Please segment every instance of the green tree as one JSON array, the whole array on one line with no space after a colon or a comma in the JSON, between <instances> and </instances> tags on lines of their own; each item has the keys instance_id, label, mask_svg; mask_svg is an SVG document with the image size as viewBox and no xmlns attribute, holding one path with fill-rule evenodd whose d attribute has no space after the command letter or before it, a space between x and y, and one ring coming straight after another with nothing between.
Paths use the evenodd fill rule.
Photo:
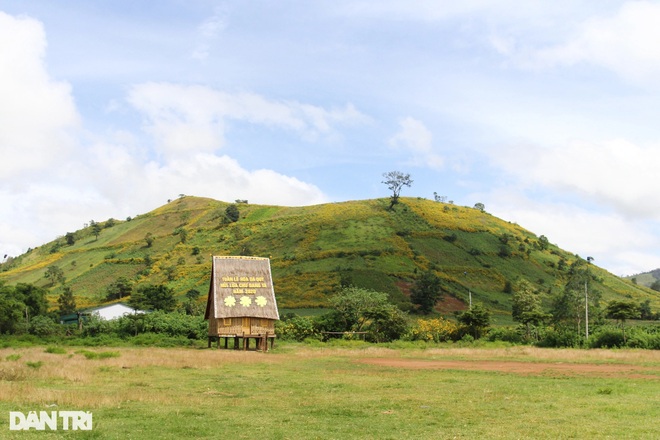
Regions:
<instances>
[{"instance_id":1,"label":"green tree","mask_svg":"<svg viewBox=\"0 0 660 440\"><path fill-rule=\"evenodd\" d=\"M147 247L152 247L153 243L155 240L155 239L154 235L150 232L146 233L146 234L144 239L147 245Z\"/></svg>"},{"instance_id":2,"label":"green tree","mask_svg":"<svg viewBox=\"0 0 660 440\"><path fill-rule=\"evenodd\" d=\"M92 233L95 237L96 240L98 240L98 238L102 230L102 226L99 223L92 220L90 223L91 229L92 229Z\"/></svg>"},{"instance_id":3,"label":"green tree","mask_svg":"<svg viewBox=\"0 0 660 440\"><path fill-rule=\"evenodd\" d=\"M202 314L204 307L198 300L201 294L198 290L194 289L189 289L185 295L186 299L182 304L185 314L190 315L198 315Z\"/></svg>"},{"instance_id":4,"label":"green tree","mask_svg":"<svg viewBox=\"0 0 660 440\"><path fill-rule=\"evenodd\" d=\"M471 335L476 339L480 338L488 328L490 325L490 312L479 303L475 303L472 308L459 314L457 318L460 323L466 326Z\"/></svg>"},{"instance_id":5,"label":"green tree","mask_svg":"<svg viewBox=\"0 0 660 440\"><path fill-rule=\"evenodd\" d=\"M110 301L120 299L120 300L131 295L133 289L132 284L128 278L124 277L120 277L106 287L106 300Z\"/></svg>"},{"instance_id":6,"label":"green tree","mask_svg":"<svg viewBox=\"0 0 660 440\"><path fill-rule=\"evenodd\" d=\"M399 203L400 192L404 186L410 187L414 181L410 179L410 174L404 173L397 171L391 171L382 174L385 179L382 183L386 184L389 190L393 192L390 198L390 202L389 209L392 209L395 205Z\"/></svg>"},{"instance_id":7,"label":"green tree","mask_svg":"<svg viewBox=\"0 0 660 440\"><path fill-rule=\"evenodd\" d=\"M546 236L542 235L538 238L537 242L537 246L538 246L540 250L545 250L547 249L549 245L549 241Z\"/></svg>"},{"instance_id":8,"label":"green tree","mask_svg":"<svg viewBox=\"0 0 660 440\"><path fill-rule=\"evenodd\" d=\"M238 208L236 204L230 204L225 210L225 217L228 223L229 222L234 222L238 221L240 217L240 213Z\"/></svg>"},{"instance_id":9,"label":"green tree","mask_svg":"<svg viewBox=\"0 0 660 440\"><path fill-rule=\"evenodd\" d=\"M135 293L131 297L129 304L134 308L146 310L162 310L167 312L174 311L176 308L177 303L175 298L173 289L163 285L144 285L139 287Z\"/></svg>"},{"instance_id":10,"label":"green tree","mask_svg":"<svg viewBox=\"0 0 660 440\"><path fill-rule=\"evenodd\" d=\"M75 243L75 237L74 233L68 232L67 233L65 236L66 243L70 246L74 245Z\"/></svg>"},{"instance_id":11,"label":"green tree","mask_svg":"<svg viewBox=\"0 0 660 440\"><path fill-rule=\"evenodd\" d=\"M640 303L639 307L640 313L640 318L644 320L651 320L655 318L655 316L652 311L650 304L650 300L648 299Z\"/></svg>"},{"instance_id":12,"label":"green tree","mask_svg":"<svg viewBox=\"0 0 660 440\"><path fill-rule=\"evenodd\" d=\"M57 282L63 285L66 279L63 271L60 267L55 265L50 265L47 269L44 275L44 277L50 280L52 286Z\"/></svg>"},{"instance_id":13,"label":"green tree","mask_svg":"<svg viewBox=\"0 0 660 440\"><path fill-rule=\"evenodd\" d=\"M582 337L582 327L586 317L585 303L587 292L589 301L588 308L591 323L600 318L600 291L593 287L589 288L589 284L591 277L587 260L577 258L570 266L568 272L568 279L562 292L554 298L551 311L552 319L556 325L573 327L579 337Z\"/></svg>"},{"instance_id":14,"label":"green tree","mask_svg":"<svg viewBox=\"0 0 660 440\"><path fill-rule=\"evenodd\" d=\"M46 296L48 290L31 284L21 283L14 286L8 286L0 282L0 333L15 333L26 332L29 328L29 324L33 318L47 314L48 308L48 302Z\"/></svg>"},{"instance_id":15,"label":"green tree","mask_svg":"<svg viewBox=\"0 0 660 440\"><path fill-rule=\"evenodd\" d=\"M368 329L370 333L369 339L375 342L390 342L401 338L409 330L409 321L407 315L397 307L388 303L367 311L365 314L369 321Z\"/></svg>"},{"instance_id":16,"label":"green tree","mask_svg":"<svg viewBox=\"0 0 660 440\"><path fill-rule=\"evenodd\" d=\"M430 314L436 304L441 298L443 294L440 284L440 279L431 271L429 270L422 273L420 277L412 288L410 298L412 303L419 305L419 311L424 314Z\"/></svg>"},{"instance_id":17,"label":"green tree","mask_svg":"<svg viewBox=\"0 0 660 440\"><path fill-rule=\"evenodd\" d=\"M660 291L660 279L656 279L650 286L651 289L656 291Z\"/></svg>"},{"instance_id":18,"label":"green tree","mask_svg":"<svg viewBox=\"0 0 660 440\"><path fill-rule=\"evenodd\" d=\"M627 319L631 319L639 317L640 313L638 305L631 301L623 301L613 300L606 305L605 313L608 318L615 319L620 322L623 334L624 345L626 341L625 328L625 322Z\"/></svg>"},{"instance_id":19,"label":"green tree","mask_svg":"<svg viewBox=\"0 0 660 440\"><path fill-rule=\"evenodd\" d=\"M498 256L505 258L511 257L512 253L512 251L509 245L507 244L500 244L499 247Z\"/></svg>"},{"instance_id":20,"label":"green tree","mask_svg":"<svg viewBox=\"0 0 660 440\"><path fill-rule=\"evenodd\" d=\"M57 323L50 317L44 315L40 315L31 320L29 326L29 333L39 336L49 336L57 334L61 330L61 326Z\"/></svg>"},{"instance_id":21,"label":"green tree","mask_svg":"<svg viewBox=\"0 0 660 440\"><path fill-rule=\"evenodd\" d=\"M5 285L4 282L0 282L0 334L13 334L18 332L21 326L21 323L25 323L25 316L26 306L23 301L19 298L15 291L15 287ZM25 331L27 327L23 326L23 330Z\"/></svg>"},{"instance_id":22,"label":"green tree","mask_svg":"<svg viewBox=\"0 0 660 440\"><path fill-rule=\"evenodd\" d=\"M62 294L60 294L57 300L59 306L59 310L60 314L64 315L71 314L75 312L77 307L74 295L70 286L65 286Z\"/></svg>"},{"instance_id":23,"label":"green tree","mask_svg":"<svg viewBox=\"0 0 660 440\"><path fill-rule=\"evenodd\" d=\"M526 337L529 338L533 328L540 326L550 316L542 311L541 306L541 300L539 295L531 284L527 280L521 279L517 284L512 297L512 318L516 321L522 323L526 328ZM538 338L538 331L535 336Z\"/></svg>"},{"instance_id":24,"label":"green tree","mask_svg":"<svg viewBox=\"0 0 660 440\"><path fill-rule=\"evenodd\" d=\"M23 283L18 283L15 287L15 291L18 297L26 306L28 310L29 316L33 317L39 315L43 315L47 314L48 310L47 290L43 288L31 284Z\"/></svg>"},{"instance_id":25,"label":"green tree","mask_svg":"<svg viewBox=\"0 0 660 440\"><path fill-rule=\"evenodd\" d=\"M367 315L367 311L375 309L388 303L387 294L368 289L351 286L344 288L338 293L331 297L329 301L331 306L338 314L338 316L343 323L341 331L361 331L367 323L369 319Z\"/></svg>"},{"instance_id":26,"label":"green tree","mask_svg":"<svg viewBox=\"0 0 660 440\"><path fill-rule=\"evenodd\" d=\"M183 228L180 228L179 234L180 242L181 243L185 244L187 240L188 234L187 230Z\"/></svg>"},{"instance_id":27,"label":"green tree","mask_svg":"<svg viewBox=\"0 0 660 440\"><path fill-rule=\"evenodd\" d=\"M405 314L388 301L388 294L368 289L351 286L344 288L332 297L329 302L333 310L319 319L318 323L320 330L337 331L352 331L359 332L364 331L369 332L369 338L375 342L388 341L401 337L407 330L408 326Z\"/></svg>"},{"instance_id":28,"label":"green tree","mask_svg":"<svg viewBox=\"0 0 660 440\"><path fill-rule=\"evenodd\" d=\"M189 289L186 293L185 295L187 299L191 301L195 301L198 300L201 295L201 293L196 289Z\"/></svg>"}]
</instances>

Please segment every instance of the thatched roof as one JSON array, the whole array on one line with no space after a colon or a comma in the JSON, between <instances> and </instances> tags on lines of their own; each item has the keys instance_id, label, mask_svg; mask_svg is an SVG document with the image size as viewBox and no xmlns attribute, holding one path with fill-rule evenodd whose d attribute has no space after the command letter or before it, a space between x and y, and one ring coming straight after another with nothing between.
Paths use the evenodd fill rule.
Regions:
<instances>
[{"instance_id":1,"label":"thatched roof","mask_svg":"<svg viewBox=\"0 0 660 440\"><path fill-rule=\"evenodd\" d=\"M279 319L279 315L274 292L269 258L236 256L214 256L213 259L211 279L207 304L205 319L248 317Z\"/></svg>"}]
</instances>

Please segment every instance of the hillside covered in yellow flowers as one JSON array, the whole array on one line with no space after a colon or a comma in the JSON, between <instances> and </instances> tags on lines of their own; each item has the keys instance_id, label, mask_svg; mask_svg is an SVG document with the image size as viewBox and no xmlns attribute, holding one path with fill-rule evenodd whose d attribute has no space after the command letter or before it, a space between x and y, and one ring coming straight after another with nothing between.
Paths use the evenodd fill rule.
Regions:
<instances>
[{"instance_id":1,"label":"hillside covered in yellow flowers","mask_svg":"<svg viewBox=\"0 0 660 440\"><path fill-rule=\"evenodd\" d=\"M469 295L498 315L511 315L511 285L520 279L526 279L549 297L563 289L571 263L580 257L558 248L543 237L477 209L457 206L419 198L401 198L399 204L388 210L389 199L362 200L302 207L290 207L229 203L199 197L183 196L151 212L124 220L109 219L67 234L0 265L0 281L8 284L29 283L48 288L52 305L65 286L71 287L80 308L105 302L107 286L123 276L137 286L145 284L165 284L181 296L193 288L199 291L203 300L208 289L212 255L252 255L270 258L276 295L281 309L324 307L329 296L345 285L369 288L388 293L392 301L405 310L412 308L408 295L411 287L422 272L430 270L440 278L445 296L436 309L442 313L465 309ZM631 299L640 302L648 299L656 309L660 304L660 294L592 265L593 281L591 288L600 293L603 299ZM56 266L61 276L59 280L46 276L48 268Z\"/></svg>"}]
</instances>

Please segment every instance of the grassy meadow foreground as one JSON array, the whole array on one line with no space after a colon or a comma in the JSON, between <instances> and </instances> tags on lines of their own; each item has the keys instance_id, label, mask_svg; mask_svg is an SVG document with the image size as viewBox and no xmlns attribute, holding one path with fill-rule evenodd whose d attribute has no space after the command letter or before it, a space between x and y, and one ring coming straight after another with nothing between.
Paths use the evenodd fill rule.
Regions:
<instances>
[{"instance_id":1,"label":"grassy meadow foreground","mask_svg":"<svg viewBox=\"0 0 660 440\"><path fill-rule=\"evenodd\" d=\"M357 343L353 346L312 346L283 343L268 353L193 348L57 347L0 348L0 438L80 438L125 439L234 438L287 439L576 438L659 438L660 426L660 352L628 350L563 350L526 347L395 349ZM93 431L9 431L8 411L50 411L79 410L93 412Z\"/></svg>"}]
</instances>

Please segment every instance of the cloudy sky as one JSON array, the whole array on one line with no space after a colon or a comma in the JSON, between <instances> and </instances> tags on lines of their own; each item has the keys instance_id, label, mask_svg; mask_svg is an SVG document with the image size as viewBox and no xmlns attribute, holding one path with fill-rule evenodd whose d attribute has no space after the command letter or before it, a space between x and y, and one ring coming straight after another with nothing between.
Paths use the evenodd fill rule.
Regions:
<instances>
[{"instance_id":1,"label":"cloudy sky","mask_svg":"<svg viewBox=\"0 0 660 440\"><path fill-rule=\"evenodd\" d=\"M166 0L157 1L0 0L0 254L15 256L95 220L121 219L149 211L182 194L291 206L389 196L381 175L391 169L410 173L415 183L401 195L433 198L434 192L463 207L483 202L488 212L524 227L618 275L628 275L660 268L660 175L655 168L660 162L660 3L651 1L535 0L268 1Z\"/></svg>"}]
</instances>

